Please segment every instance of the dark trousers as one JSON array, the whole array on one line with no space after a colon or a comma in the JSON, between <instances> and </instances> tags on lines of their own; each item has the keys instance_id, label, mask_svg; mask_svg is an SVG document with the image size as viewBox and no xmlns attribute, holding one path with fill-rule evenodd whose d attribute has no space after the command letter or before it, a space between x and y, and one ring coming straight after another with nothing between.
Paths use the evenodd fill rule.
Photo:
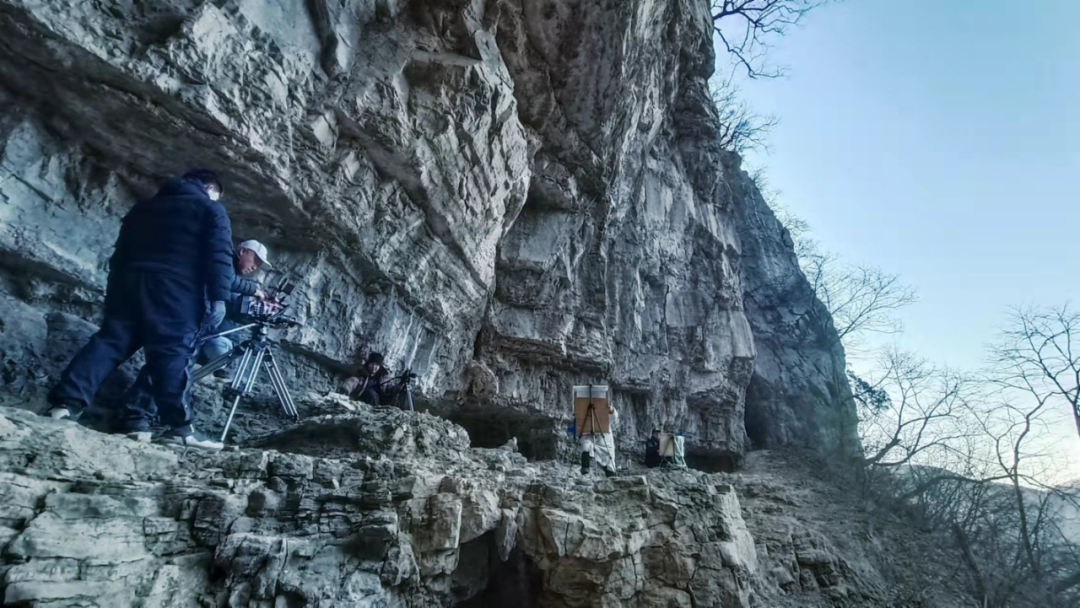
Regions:
<instances>
[{"instance_id":1,"label":"dark trousers","mask_svg":"<svg viewBox=\"0 0 1080 608\"><path fill-rule=\"evenodd\" d=\"M201 287L181 278L152 273L130 273L111 278L106 296L104 321L100 329L74 357L50 395L50 402L55 405L62 405L77 414L91 405L98 389L108 375L142 348L146 355L148 375L153 385L152 393L158 406L162 424L178 429L191 425L192 415L186 400L189 365L204 308Z\"/></svg>"},{"instance_id":2,"label":"dark trousers","mask_svg":"<svg viewBox=\"0 0 1080 608\"><path fill-rule=\"evenodd\" d=\"M126 432L139 431L147 431L157 422L158 411L153 394L153 385L148 366L143 366L134 383L124 398L125 406L119 421L119 430Z\"/></svg>"},{"instance_id":3,"label":"dark trousers","mask_svg":"<svg viewBox=\"0 0 1080 608\"><path fill-rule=\"evenodd\" d=\"M366 377L352 376L343 381L339 390L344 394L368 404L377 406L381 404L390 402L376 384Z\"/></svg>"},{"instance_id":4,"label":"dark trousers","mask_svg":"<svg viewBox=\"0 0 1080 608\"><path fill-rule=\"evenodd\" d=\"M133 384L124 397L124 409L119 418L119 430L123 432L143 431L150 430L158 421L158 409L154 399L154 392L152 379L148 365L144 365ZM205 343L198 349L195 357L196 363L203 364L209 363L231 350L232 346L231 341L227 338L219 338ZM234 327L226 328L224 323L213 332L218 333Z\"/></svg>"},{"instance_id":5,"label":"dark trousers","mask_svg":"<svg viewBox=\"0 0 1080 608\"><path fill-rule=\"evenodd\" d=\"M368 385L356 398L362 402L375 406L380 405L381 396L372 385Z\"/></svg>"}]
</instances>

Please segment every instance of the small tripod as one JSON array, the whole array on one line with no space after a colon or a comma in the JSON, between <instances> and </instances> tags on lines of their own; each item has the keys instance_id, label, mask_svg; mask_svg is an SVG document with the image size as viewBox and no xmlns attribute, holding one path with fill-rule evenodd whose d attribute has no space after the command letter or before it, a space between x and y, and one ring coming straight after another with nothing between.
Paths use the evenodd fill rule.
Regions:
<instances>
[{"instance_id":1,"label":"small tripod","mask_svg":"<svg viewBox=\"0 0 1080 608\"><path fill-rule=\"evenodd\" d=\"M596 413L594 404L590 400L585 415L585 421L588 422L588 427L590 430L590 434L595 436L598 434L602 437L604 436L603 432L596 433L600 427L598 417ZM582 433L583 436L586 433Z\"/></svg>"},{"instance_id":2,"label":"small tripod","mask_svg":"<svg viewBox=\"0 0 1080 608\"><path fill-rule=\"evenodd\" d=\"M255 322L241 327L209 336L207 340L225 336L250 329L250 337L235 346L229 351L193 372L191 379L196 382L218 370L225 369L239 358L239 365L230 384L224 391L225 400L232 400L227 420L219 441L224 442L240 400L251 393L260 370L260 366L265 370L275 394L286 414L299 421L299 414L276 362L273 350L274 342L268 339L269 324L262 322Z\"/></svg>"},{"instance_id":3,"label":"small tripod","mask_svg":"<svg viewBox=\"0 0 1080 608\"><path fill-rule=\"evenodd\" d=\"M398 386L398 393L395 395L394 402L401 410L402 400L408 407L408 411L415 412L413 399L411 391L411 384L418 376L407 367L406 370L399 376L390 379L388 382L392 383L401 382Z\"/></svg>"}]
</instances>

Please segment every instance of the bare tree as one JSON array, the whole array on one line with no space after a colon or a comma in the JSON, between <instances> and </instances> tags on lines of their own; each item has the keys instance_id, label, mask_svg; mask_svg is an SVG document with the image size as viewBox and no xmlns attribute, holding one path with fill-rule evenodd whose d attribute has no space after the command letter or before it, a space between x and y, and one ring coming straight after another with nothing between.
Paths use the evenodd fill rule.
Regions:
<instances>
[{"instance_id":1,"label":"bare tree","mask_svg":"<svg viewBox=\"0 0 1080 608\"><path fill-rule=\"evenodd\" d=\"M1023 393L1040 404L1047 403L1053 407L1068 408L1080 435L1080 313L1070 310L1068 304L1056 309L1013 309L1010 323L993 352L995 367L994 381L1002 387Z\"/></svg>"},{"instance_id":2,"label":"bare tree","mask_svg":"<svg viewBox=\"0 0 1080 608\"><path fill-rule=\"evenodd\" d=\"M779 122L776 116L762 116L752 111L748 104L739 97L737 87L729 80L721 81L715 79L711 84L711 95L719 116L719 142L724 149L743 154L754 149L768 149L767 137Z\"/></svg>"},{"instance_id":3,"label":"bare tree","mask_svg":"<svg viewBox=\"0 0 1080 608\"><path fill-rule=\"evenodd\" d=\"M856 383L856 400L862 411L860 432L866 449L865 464L877 467L894 468L927 462L940 467L951 461L953 454L965 455L956 448L971 436L971 431L960 423L960 415L974 388L974 381L970 376L945 368L939 368L914 355L891 348L883 351L880 360L881 377L871 382Z\"/></svg>"},{"instance_id":4,"label":"bare tree","mask_svg":"<svg viewBox=\"0 0 1080 608\"><path fill-rule=\"evenodd\" d=\"M800 266L805 271L808 261L822 254L820 244L811 236L811 227L806 220L791 212L787 207L775 200L767 200L790 240Z\"/></svg>"},{"instance_id":5,"label":"bare tree","mask_svg":"<svg viewBox=\"0 0 1080 608\"><path fill-rule=\"evenodd\" d=\"M1077 541L1062 532L1063 508L1080 506L1080 494L1077 489L1050 485L1053 475L1063 464L1052 448L1038 440L1048 429L1049 401L1015 389L1007 375L1004 384L994 380L999 389L979 407L969 409L970 417L980 426L983 451L977 454L973 462L985 475L982 501L963 504L963 518L957 518L958 533L976 549L977 563L983 602L990 606L1072 606L1080 584Z\"/></svg>"},{"instance_id":6,"label":"bare tree","mask_svg":"<svg viewBox=\"0 0 1080 608\"><path fill-rule=\"evenodd\" d=\"M898 275L890 274L871 266L853 266L840 263L835 254L812 251L805 251L801 265L817 296L831 317L839 339L847 351L855 351L865 333L900 333L903 324L895 316L896 311L917 301L916 290L901 281Z\"/></svg>"},{"instance_id":7,"label":"bare tree","mask_svg":"<svg viewBox=\"0 0 1080 608\"><path fill-rule=\"evenodd\" d=\"M901 280L899 276L868 265L852 265L843 263L836 254L822 250L818 243L810 236L810 227L803 219L780 207L777 214L778 220L789 235L800 266L826 313L830 316L838 337L848 354L856 353L866 333L892 334L899 333L903 330L902 322L895 316L896 312L918 300L915 289ZM819 310L810 314L820 315Z\"/></svg>"},{"instance_id":8,"label":"bare tree","mask_svg":"<svg viewBox=\"0 0 1080 608\"><path fill-rule=\"evenodd\" d=\"M1047 482L1062 464L1052 451L1037 439L1047 428L1048 402L1017 392L1013 387L979 381L975 376L938 368L915 356L886 350L879 365L882 375L866 380L854 377L853 386L861 417L860 428L866 447L862 488L880 504L901 505L928 529L948 534L955 542L974 597L986 607L1071 607L1080 593L1080 549L1063 529L1065 508L1080 509L1080 490L1054 486Z\"/></svg>"},{"instance_id":9,"label":"bare tree","mask_svg":"<svg viewBox=\"0 0 1080 608\"><path fill-rule=\"evenodd\" d=\"M713 0L712 17L714 30L737 67L742 67L750 78L765 77L776 77L782 75L782 70L766 67L762 59L767 51L770 38L784 35L788 27L797 25L809 11L825 3L828 0Z\"/></svg>"}]
</instances>

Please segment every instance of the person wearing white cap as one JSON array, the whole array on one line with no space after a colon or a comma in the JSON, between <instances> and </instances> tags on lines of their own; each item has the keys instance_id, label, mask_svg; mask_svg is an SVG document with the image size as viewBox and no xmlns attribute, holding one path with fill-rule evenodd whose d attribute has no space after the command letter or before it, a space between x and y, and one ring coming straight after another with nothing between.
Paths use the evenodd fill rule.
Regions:
<instances>
[{"instance_id":1,"label":"person wearing white cap","mask_svg":"<svg viewBox=\"0 0 1080 608\"><path fill-rule=\"evenodd\" d=\"M248 275L259 269L264 269L269 270L273 268L268 259L268 255L267 248L260 242L256 240L248 240L243 242L237 247L236 254L237 259L235 265L237 274L242 275Z\"/></svg>"},{"instance_id":2,"label":"person wearing white cap","mask_svg":"<svg viewBox=\"0 0 1080 608\"><path fill-rule=\"evenodd\" d=\"M272 269L272 265L267 261L268 255L267 248L258 240L246 240L237 246L234 255L235 276L232 282L228 307L235 307L242 296L253 296L259 299L263 299L267 296L257 282L247 278L261 269ZM219 337L207 341L202 347L200 353L202 361L211 361L228 352L233 346L233 342L228 337ZM208 333L219 333L237 327L236 323L226 320L215 328L208 328ZM216 374L220 377L227 375L223 369Z\"/></svg>"}]
</instances>

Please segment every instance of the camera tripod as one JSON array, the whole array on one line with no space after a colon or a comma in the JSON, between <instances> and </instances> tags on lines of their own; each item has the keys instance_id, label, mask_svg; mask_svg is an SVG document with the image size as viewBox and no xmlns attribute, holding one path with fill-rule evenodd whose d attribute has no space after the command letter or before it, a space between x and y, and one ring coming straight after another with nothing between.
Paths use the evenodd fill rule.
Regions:
<instances>
[{"instance_id":1,"label":"camera tripod","mask_svg":"<svg viewBox=\"0 0 1080 608\"><path fill-rule=\"evenodd\" d=\"M191 380L196 382L219 370L225 369L238 359L239 364L230 384L224 391L225 400L232 400L228 417L220 439L223 444L226 437L240 400L251 393L260 372L260 367L265 371L273 390L286 414L298 422L299 418L297 409L276 361L273 349L274 342L268 339L269 324L265 322L255 322L241 327L209 336L205 340L217 338L251 329L250 338L234 346L230 351L211 361L192 373Z\"/></svg>"},{"instance_id":2,"label":"camera tripod","mask_svg":"<svg viewBox=\"0 0 1080 608\"><path fill-rule=\"evenodd\" d=\"M408 406L408 411L415 412L411 388L412 381L416 379L417 375L407 368L401 375L391 378L387 383L397 384L398 392L395 396L393 402L399 409L403 409L402 402Z\"/></svg>"},{"instance_id":3,"label":"camera tripod","mask_svg":"<svg viewBox=\"0 0 1080 608\"><path fill-rule=\"evenodd\" d=\"M418 376L408 368L401 375L392 377L378 383L378 387L382 390L386 387L397 389L392 398L385 402L380 401L375 405L384 406L392 406L403 410L407 405L408 411L415 412L414 403L411 390L411 384ZM363 395L371 380L365 376L364 383L358 389L351 391L349 395Z\"/></svg>"}]
</instances>

